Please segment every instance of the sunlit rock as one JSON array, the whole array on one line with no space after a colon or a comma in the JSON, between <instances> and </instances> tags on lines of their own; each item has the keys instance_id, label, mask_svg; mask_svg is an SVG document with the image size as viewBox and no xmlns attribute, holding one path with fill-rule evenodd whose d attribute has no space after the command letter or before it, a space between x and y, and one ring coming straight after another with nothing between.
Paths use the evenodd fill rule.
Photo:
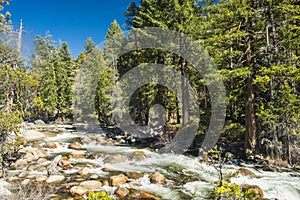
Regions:
<instances>
[{"instance_id":1,"label":"sunlit rock","mask_svg":"<svg viewBox=\"0 0 300 200\"><path fill-rule=\"evenodd\" d=\"M115 176L110 177L109 181L109 185L112 186L118 186L122 184L125 184L126 183L128 179L124 174L119 174L121 175Z\"/></svg>"},{"instance_id":2,"label":"sunlit rock","mask_svg":"<svg viewBox=\"0 0 300 200\"><path fill-rule=\"evenodd\" d=\"M105 163L114 164L124 162L126 161L125 157L120 154L113 154L115 155L110 155L103 160L104 163L107 164Z\"/></svg>"},{"instance_id":3,"label":"sunlit rock","mask_svg":"<svg viewBox=\"0 0 300 200\"><path fill-rule=\"evenodd\" d=\"M162 175L157 173L153 173L155 174L152 174L149 176L151 183L156 184L162 184L166 182L166 178Z\"/></svg>"}]
</instances>

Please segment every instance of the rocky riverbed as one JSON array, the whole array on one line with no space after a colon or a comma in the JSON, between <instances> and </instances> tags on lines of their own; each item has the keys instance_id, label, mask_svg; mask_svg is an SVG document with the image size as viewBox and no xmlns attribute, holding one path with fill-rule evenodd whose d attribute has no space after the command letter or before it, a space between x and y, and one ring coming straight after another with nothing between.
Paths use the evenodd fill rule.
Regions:
<instances>
[{"instance_id":1,"label":"rocky riverbed","mask_svg":"<svg viewBox=\"0 0 300 200\"><path fill-rule=\"evenodd\" d=\"M141 149L124 145L125 137L108 137L107 132L99 130L92 132L77 131L72 125L49 125L26 123L22 130L25 142L20 150L22 157L12 164L6 171L6 179L0 181L0 195L8 197L12 195L11 191L12 185L17 184L24 186L34 183L54 186L55 192L50 195L50 199L81 199L90 191L105 191L116 199L202 199L209 199L215 185L212 183L219 178L216 169L204 163L199 162L199 158L190 156L170 154L161 154L153 150L145 148ZM226 173L240 172L231 181L245 187L252 187L262 197L272 199L300 199L300 174L296 172L273 172L257 169L250 165L241 166L229 165L224 168Z\"/></svg>"}]
</instances>

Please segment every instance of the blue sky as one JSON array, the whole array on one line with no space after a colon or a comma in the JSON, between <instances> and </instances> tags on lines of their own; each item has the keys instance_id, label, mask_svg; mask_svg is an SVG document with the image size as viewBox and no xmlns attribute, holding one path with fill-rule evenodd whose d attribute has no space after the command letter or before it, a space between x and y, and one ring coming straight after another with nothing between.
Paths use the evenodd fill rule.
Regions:
<instances>
[{"instance_id":1,"label":"blue sky","mask_svg":"<svg viewBox=\"0 0 300 200\"><path fill-rule=\"evenodd\" d=\"M24 39L27 40L34 38L35 35L44 35L48 30L53 35L53 39L57 41L65 41L69 44L73 57L76 57L83 49L84 43L88 37L92 37L96 44L100 44L103 40L110 25L115 18L121 26L124 25L125 20L124 13L132 0L11 0L10 5L5 9L12 14L12 21L15 29L17 29L21 18L23 21L25 33L24 34Z\"/></svg>"}]
</instances>

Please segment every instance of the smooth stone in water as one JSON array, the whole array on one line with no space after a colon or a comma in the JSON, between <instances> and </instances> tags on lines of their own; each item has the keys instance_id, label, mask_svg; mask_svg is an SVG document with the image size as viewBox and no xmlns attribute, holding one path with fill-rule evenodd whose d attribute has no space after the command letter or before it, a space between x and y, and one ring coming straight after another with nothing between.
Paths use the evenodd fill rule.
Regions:
<instances>
[{"instance_id":1,"label":"smooth stone in water","mask_svg":"<svg viewBox=\"0 0 300 200\"><path fill-rule=\"evenodd\" d=\"M84 188L80 186L74 186L70 189L70 193L73 195L77 195L81 196L87 193L89 191Z\"/></svg>"},{"instance_id":2,"label":"smooth stone in water","mask_svg":"<svg viewBox=\"0 0 300 200\"><path fill-rule=\"evenodd\" d=\"M26 179L22 181L21 184L23 186L29 185L31 182L31 180L30 179Z\"/></svg>"},{"instance_id":3,"label":"smooth stone in water","mask_svg":"<svg viewBox=\"0 0 300 200\"><path fill-rule=\"evenodd\" d=\"M149 176L151 183L156 184L162 184L166 182L166 178L162 175L157 173L153 173L155 174L152 174Z\"/></svg>"},{"instance_id":4,"label":"smooth stone in water","mask_svg":"<svg viewBox=\"0 0 300 200\"><path fill-rule=\"evenodd\" d=\"M244 185L242 185L242 189L245 193L246 190L249 190L256 194L258 196L262 198L264 197L264 194L262 190L259 186L255 185L242 184Z\"/></svg>"},{"instance_id":5,"label":"smooth stone in water","mask_svg":"<svg viewBox=\"0 0 300 200\"><path fill-rule=\"evenodd\" d=\"M78 170L78 174L82 177L89 177L91 174L91 170L88 168L86 167L84 168L79 171Z\"/></svg>"},{"instance_id":6,"label":"smooth stone in water","mask_svg":"<svg viewBox=\"0 0 300 200\"><path fill-rule=\"evenodd\" d=\"M24 131L23 132L23 138L24 138L26 142L39 141L43 140L45 137L45 135L40 132L33 130L26 130Z\"/></svg>"},{"instance_id":7,"label":"smooth stone in water","mask_svg":"<svg viewBox=\"0 0 300 200\"><path fill-rule=\"evenodd\" d=\"M124 162L126 161L125 157L120 154L116 154L114 155L110 155L103 160L103 161L106 165L108 163L110 164L114 164Z\"/></svg>"},{"instance_id":8,"label":"smooth stone in water","mask_svg":"<svg viewBox=\"0 0 300 200\"><path fill-rule=\"evenodd\" d=\"M50 175L46 181L47 183L52 184L56 184L61 183L65 180L65 176L61 175L51 175L51 177Z\"/></svg>"},{"instance_id":9,"label":"smooth stone in water","mask_svg":"<svg viewBox=\"0 0 300 200\"><path fill-rule=\"evenodd\" d=\"M78 150L82 149L82 147L80 143L76 142L72 143L68 146L68 148Z\"/></svg>"},{"instance_id":10,"label":"smooth stone in water","mask_svg":"<svg viewBox=\"0 0 300 200\"><path fill-rule=\"evenodd\" d=\"M160 199L156 197L152 194L145 192L141 191L143 192L138 192L132 195L132 199L139 200L158 200Z\"/></svg>"},{"instance_id":11,"label":"smooth stone in water","mask_svg":"<svg viewBox=\"0 0 300 200\"><path fill-rule=\"evenodd\" d=\"M118 186L126 183L128 179L124 174L119 174L121 175L115 176L110 177L109 181L109 185L112 186Z\"/></svg>"},{"instance_id":12,"label":"smooth stone in water","mask_svg":"<svg viewBox=\"0 0 300 200\"><path fill-rule=\"evenodd\" d=\"M118 187L115 192L116 196L120 198L125 198L130 192L127 188L123 187Z\"/></svg>"},{"instance_id":13,"label":"smooth stone in water","mask_svg":"<svg viewBox=\"0 0 300 200\"><path fill-rule=\"evenodd\" d=\"M36 179L37 182L44 182L49 178L46 176L37 176Z\"/></svg>"},{"instance_id":14,"label":"smooth stone in water","mask_svg":"<svg viewBox=\"0 0 300 200\"><path fill-rule=\"evenodd\" d=\"M91 180L93 181L85 181L81 183L80 184L79 186L85 189L90 190L94 190L98 189L102 187L102 183L99 181L95 181Z\"/></svg>"},{"instance_id":15,"label":"smooth stone in water","mask_svg":"<svg viewBox=\"0 0 300 200\"><path fill-rule=\"evenodd\" d=\"M128 178L137 180L138 179L142 178L144 176L142 174L135 172L131 172L127 174Z\"/></svg>"},{"instance_id":16,"label":"smooth stone in water","mask_svg":"<svg viewBox=\"0 0 300 200\"><path fill-rule=\"evenodd\" d=\"M28 163L27 161L23 159L20 159L16 161L16 162L12 164L12 168L18 170L22 169L26 167L27 167Z\"/></svg>"},{"instance_id":17,"label":"smooth stone in water","mask_svg":"<svg viewBox=\"0 0 300 200\"><path fill-rule=\"evenodd\" d=\"M85 158L85 152L83 151L74 151L70 153L70 157L75 158Z\"/></svg>"},{"instance_id":18,"label":"smooth stone in water","mask_svg":"<svg viewBox=\"0 0 300 200\"><path fill-rule=\"evenodd\" d=\"M56 149L57 147L57 145L53 142L49 141L45 143L47 144L44 145L44 148Z\"/></svg>"},{"instance_id":19,"label":"smooth stone in water","mask_svg":"<svg viewBox=\"0 0 300 200\"><path fill-rule=\"evenodd\" d=\"M30 174L27 172L23 172L19 174L18 177L21 178L25 178Z\"/></svg>"}]
</instances>

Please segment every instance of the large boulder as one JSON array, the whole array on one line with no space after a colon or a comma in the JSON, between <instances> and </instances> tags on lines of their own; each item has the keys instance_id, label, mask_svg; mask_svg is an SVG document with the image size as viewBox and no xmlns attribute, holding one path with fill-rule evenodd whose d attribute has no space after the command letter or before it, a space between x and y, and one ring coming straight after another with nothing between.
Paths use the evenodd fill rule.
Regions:
<instances>
[{"instance_id":1,"label":"large boulder","mask_svg":"<svg viewBox=\"0 0 300 200\"><path fill-rule=\"evenodd\" d=\"M262 198L264 197L264 195L263 191L259 186L255 185L253 185L243 184L242 187L242 191L250 191L254 193L256 195Z\"/></svg>"},{"instance_id":2,"label":"large boulder","mask_svg":"<svg viewBox=\"0 0 300 200\"><path fill-rule=\"evenodd\" d=\"M166 178L162 175L157 173L153 173L155 174L152 174L149 176L151 183L156 184L162 184L166 182Z\"/></svg>"},{"instance_id":3,"label":"large boulder","mask_svg":"<svg viewBox=\"0 0 300 200\"><path fill-rule=\"evenodd\" d=\"M124 198L131 192L125 187L118 187L115 192L116 196L122 199L123 198Z\"/></svg>"},{"instance_id":4,"label":"large boulder","mask_svg":"<svg viewBox=\"0 0 300 200\"><path fill-rule=\"evenodd\" d=\"M103 161L106 165L108 163L110 164L114 164L124 162L126 161L125 157L120 154L113 154L115 155L110 155L103 160Z\"/></svg>"},{"instance_id":5,"label":"large boulder","mask_svg":"<svg viewBox=\"0 0 300 200\"><path fill-rule=\"evenodd\" d=\"M127 173L128 178L136 180L142 178L143 176L143 174L135 172L131 172Z\"/></svg>"},{"instance_id":6,"label":"large boulder","mask_svg":"<svg viewBox=\"0 0 300 200\"><path fill-rule=\"evenodd\" d=\"M130 159L138 161L144 160L146 157L144 152L142 151L137 151L133 153L129 156L130 158Z\"/></svg>"},{"instance_id":7,"label":"large boulder","mask_svg":"<svg viewBox=\"0 0 300 200\"><path fill-rule=\"evenodd\" d=\"M98 189L102 187L102 183L100 181L90 180L91 181L87 181L81 182L79 186L85 189L91 191L89 190L94 190Z\"/></svg>"},{"instance_id":8,"label":"large boulder","mask_svg":"<svg viewBox=\"0 0 300 200\"><path fill-rule=\"evenodd\" d=\"M251 171L245 168L239 168L241 169L237 170L238 171L233 174L241 174L243 176L247 176L252 178L256 178L257 176Z\"/></svg>"},{"instance_id":9,"label":"large boulder","mask_svg":"<svg viewBox=\"0 0 300 200\"><path fill-rule=\"evenodd\" d=\"M109 182L110 186L118 186L126 183L128 179L128 177L127 177L123 174L119 174L121 175L115 176L110 177Z\"/></svg>"},{"instance_id":10,"label":"large boulder","mask_svg":"<svg viewBox=\"0 0 300 200\"><path fill-rule=\"evenodd\" d=\"M36 125L45 125L45 122L43 120L39 119L37 120L35 120L34 123Z\"/></svg>"},{"instance_id":11,"label":"large boulder","mask_svg":"<svg viewBox=\"0 0 300 200\"><path fill-rule=\"evenodd\" d=\"M79 175L84 178L90 177L91 173L91 170L89 168L85 167L80 170L78 172Z\"/></svg>"},{"instance_id":12,"label":"large boulder","mask_svg":"<svg viewBox=\"0 0 300 200\"><path fill-rule=\"evenodd\" d=\"M49 141L45 143L44 148L56 149L57 147L57 145L53 142Z\"/></svg>"},{"instance_id":13,"label":"large boulder","mask_svg":"<svg viewBox=\"0 0 300 200\"><path fill-rule=\"evenodd\" d=\"M74 143L69 144L68 148L78 150L82 149L82 148L81 144L77 142L72 142Z\"/></svg>"},{"instance_id":14,"label":"large boulder","mask_svg":"<svg viewBox=\"0 0 300 200\"><path fill-rule=\"evenodd\" d=\"M40 183L38 182L44 182L49 178L46 176L37 176L36 178L36 182Z\"/></svg>"},{"instance_id":15,"label":"large boulder","mask_svg":"<svg viewBox=\"0 0 300 200\"><path fill-rule=\"evenodd\" d=\"M16 162L11 165L11 166L13 169L20 170L26 168L28 166L28 162L24 159L20 159L16 161Z\"/></svg>"},{"instance_id":16,"label":"large boulder","mask_svg":"<svg viewBox=\"0 0 300 200\"><path fill-rule=\"evenodd\" d=\"M28 146L28 147L23 148L18 151L21 153L32 154L34 156L35 160L39 159L40 158L46 158L48 156L47 152L42 149L38 148L36 148ZM28 154L27 156L29 156Z\"/></svg>"},{"instance_id":17,"label":"large boulder","mask_svg":"<svg viewBox=\"0 0 300 200\"><path fill-rule=\"evenodd\" d=\"M34 130L24 130L23 133L23 137L26 142L39 141L43 140L45 137L45 135L38 131Z\"/></svg>"},{"instance_id":18,"label":"large boulder","mask_svg":"<svg viewBox=\"0 0 300 200\"><path fill-rule=\"evenodd\" d=\"M51 175L51 177L50 175L46 181L47 183L52 184L57 184L61 183L65 180L65 176L61 175Z\"/></svg>"},{"instance_id":19,"label":"large boulder","mask_svg":"<svg viewBox=\"0 0 300 200\"><path fill-rule=\"evenodd\" d=\"M69 160L68 159L67 157L63 157L59 162L58 165L64 169L65 170L71 169L73 167L73 163Z\"/></svg>"},{"instance_id":20,"label":"large boulder","mask_svg":"<svg viewBox=\"0 0 300 200\"><path fill-rule=\"evenodd\" d=\"M131 199L138 200L158 200L160 199L156 197L152 194L145 192L141 191L143 192L138 192L133 194L131 198Z\"/></svg>"},{"instance_id":21,"label":"large boulder","mask_svg":"<svg viewBox=\"0 0 300 200\"><path fill-rule=\"evenodd\" d=\"M74 158L78 158L76 159L81 158L85 158L85 154L86 155L84 151L76 151L78 150L74 151L70 153L70 157Z\"/></svg>"},{"instance_id":22,"label":"large boulder","mask_svg":"<svg viewBox=\"0 0 300 200\"><path fill-rule=\"evenodd\" d=\"M73 195L76 195L81 196L87 193L88 191L88 190L80 186L74 186L70 189L70 193Z\"/></svg>"}]
</instances>

